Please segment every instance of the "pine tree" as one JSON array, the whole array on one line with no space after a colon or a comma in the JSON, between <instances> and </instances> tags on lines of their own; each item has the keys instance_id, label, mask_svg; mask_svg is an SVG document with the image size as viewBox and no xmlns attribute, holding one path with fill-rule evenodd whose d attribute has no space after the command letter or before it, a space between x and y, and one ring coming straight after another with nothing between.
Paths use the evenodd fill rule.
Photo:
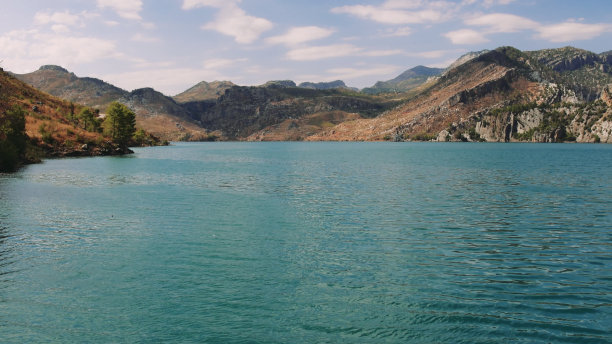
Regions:
<instances>
[{"instance_id":1,"label":"pine tree","mask_svg":"<svg viewBox=\"0 0 612 344\"><path fill-rule=\"evenodd\" d=\"M105 126L107 134L112 138L113 142L117 144L122 148L127 148L136 129L135 126L135 116L134 112L124 105L117 102L112 102L107 110L107 116L105 120Z\"/></svg>"}]
</instances>

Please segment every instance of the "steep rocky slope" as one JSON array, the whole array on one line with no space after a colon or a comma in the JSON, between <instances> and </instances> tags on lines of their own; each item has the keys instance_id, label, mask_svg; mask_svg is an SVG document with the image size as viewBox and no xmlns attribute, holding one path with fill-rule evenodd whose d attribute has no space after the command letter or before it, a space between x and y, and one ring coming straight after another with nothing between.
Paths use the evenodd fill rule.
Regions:
<instances>
[{"instance_id":1,"label":"steep rocky slope","mask_svg":"<svg viewBox=\"0 0 612 344\"><path fill-rule=\"evenodd\" d=\"M542 53L538 56L508 47L503 47L483 54L445 72L439 79L424 85L422 91L411 100L376 118L347 121L306 139L313 140L428 140L451 141L524 141L547 142L575 141L582 142L610 142L610 106L603 100L609 98L609 89L595 83L587 85L592 89L584 94L584 84L573 82L563 75L569 65L552 58L544 60L551 53ZM590 64L587 58L582 64L578 63L573 70L579 70ZM602 97L601 101L591 102L590 92L596 94L596 99ZM554 71L554 65L562 65L562 71Z\"/></svg>"},{"instance_id":2,"label":"steep rocky slope","mask_svg":"<svg viewBox=\"0 0 612 344\"><path fill-rule=\"evenodd\" d=\"M204 80L185 91L173 97L174 100L178 103L182 103L198 101L214 100L221 96L228 89L236 85L229 81L214 81L209 83Z\"/></svg>"},{"instance_id":3,"label":"steep rocky slope","mask_svg":"<svg viewBox=\"0 0 612 344\"><path fill-rule=\"evenodd\" d=\"M264 87L233 87L227 90L224 95L214 102L197 102L184 104L186 108L205 128L221 131L226 138L233 139L243 139L269 126L277 125L288 119L300 119L307 116L321 113L338 111L355 114L359 117L375 117L395 103L341 89L319 90L285 86L289 83L269 83ZM355 116L344 116L349 119ZM289 133L287 139L294 134Z\"/></svg>"},{"instance_id":4,"label":"steep rocky slope","mask_svg":"<svg viewBox=\"0 0 612 344\"><path fill-rule=\"evenodd\" d=\"M112 90L122 94L118 99L136 112L138 125L163 138L173 140L414 140L465 141L610 142L610 86L612 82L612 52L597 54L571 47L523 52L508 46L492 50L469 53L461 57L446 70L418 66L389 81L377 84L374 95L345 88L343 82L295 84L292 80L278 80L254 87L236 86L228 82L201 83L172 98L148 88L128 92L108 86L98 91L101 99ZM62 91L76 99L91 99L71 93L79 89L74 85L82 79L56 67L45 67L37 71L39 86ZM68 82L41 75L61 74Z\"/></svg>"},{"instance_id":5,"label":"steep rocky slope","mask_svg":"<svg viewBox=\"0 0 612 344\"><path fill-rule=\"evenodd\" d=\"M112 102L127 94L128 92L96 78L81 78L61 67L52 65L41 66L39 70L26 74L16 74L15 77L29 84L38 89L62 99L69 100L81 104L101 109L105 107Z\"/></svg>"},{"instance_id":6,"label":"steep rocky slope","mask_svg":"<svg viewBox=\"0 0 612 344\"><path fill-rule=\"evenodd\" d=\"M13 123L23 121L23 136L22 147L17 147L17 162L32 162L44 157L55 156L84 156L123 153L122 151L116 151L117 147L111 143L110 138L80 122L76 115L85 107L58 98L37 90L0 69L0 156L0 162L6 163L7 156L15 152L15 145L10 143L10 137L15 135ZM0 170L7 170L6 166L0 166Z\"/></svg>"},{"instance_id":7,"label":"steep rocky slope","mask_svg":"<svg viewBox=\"0 0 612 344\"><path fill-rule=\"evenodd\" d=\"M134 111L136 115L137 123L140 127L156 136L166 140L179 141L195 141L208 140L212 134L202 127L195 121L191 117L190 113L172 99L151 88L141 88L133 91L119 99L119 102L124 104Z\"/></svg>"},{"instance_id":8,"label":"steep rocky slope","mask_svg":"<svg viewBox=\"0 0 612 344\"><path fill-rule=\"evenodd\" d=\"M137 126L164 140L200 140L207 139L210 133L193 121L181 106L177 105L174 100L152 89L148 88L128 92L98 79L86 77L81 78L61 67L49 65L31 73L14 76L42 91L63 99L95 108L103 113L111 102L118 101L126 105L136 113Z\"/></svg>"}]
</instances>

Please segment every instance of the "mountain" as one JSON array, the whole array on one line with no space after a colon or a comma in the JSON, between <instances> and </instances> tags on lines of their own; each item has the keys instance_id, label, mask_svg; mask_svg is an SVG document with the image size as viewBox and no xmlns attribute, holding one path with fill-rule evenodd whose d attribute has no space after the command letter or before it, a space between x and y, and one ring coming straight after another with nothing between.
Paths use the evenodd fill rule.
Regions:
<instances>
[{"instance_id":1,"label":"mountain","mask_svg":"<svg viewBox=\"0 0 612 344\"><path fill-rule=\"evenodd\" d=\"M141 88L133 91L121 97L118 101L126 105L135 112L138 126L150 133L165 140L176 141L197 141L208 140L211 134L192 119L190 113L172 99L151 88Z\"/></svg>"},{"instance_id":2,"label":"mountain","mask_svg":"<svg viewBox=\"0 0 612 344\"><path fill-rule=\"evenodd\" d=\"M481 54L448 70L434 82L399 106L375 118L347 121L307 138L309 140L376 140L503 141L561 142L566 141L589 142L612 142L612 117L610 87L601 83L611 75L601 56L567 48L532 52L522 52L511 47L502 47ZM590 81L579 76L594 75Z\"/></svg>"},{"instance_id":3,"label":"mountain","mask_svg":"<svg viewBox=\"0 0 612 344\"><path fill-rule=\"evenodd\" d=\"M390 93L406 92L423 84L432 78L441 74L445 70L441 68L433 68L422 66L418 66L404 72L395 78L387 81L379 81L372 87L363 89L362 92L369 94Z\"/></svg>"},{"instance_id":4,"label":"mountain","mask_svg":"<svg viewBox=\"0 0 612 344\"><path fill-rule=\"evenodd\" d=\"M86 125L79 119L78 114L87 107L63 100L40 91L21 81L0 68L0 171L12 170L24 163L36 161L44 157L63 156L88 156L126 153L115 145L92 125Z\"/></svg>"},{"instance_id":5,"label":"mountain","mask_svg":"<svg viewBox=\"0 0 612 344\"><path fill-rule=\"evenodd\" d=\"M510 46L464 54L447 69L417 66L388 81L377 83L373 88L358 92L341 87L344 82L296 84L289 80L272 81L260 86L236 86L228 82L201 83L172 98L148 88L122 93L118 99L136 112L138 125L164 138L175 140L412 140L462 141L612 142L612 130L610 105L612 77L612 56L610 52L598 54L570 47L523 52ZM46 67L41 70L67 76L74 83L82 79L56 67ZM42 83L43 78L38 78L42 85L57 85L54 89L69 90L70 83Z\"/></svg>"},{"instance_id":6,"label":"mountain","mask_svg":"<svg viewBox=\"0 0 612 344\"><path fill-rule=\"evenodd\" d=\"M346 86L346 84L341 80L335 80L337 81L325 82L320 82L316 83L310 82L306 82L300 83L298 87L303 88L316 89L323 90L339 88L348 89L353 89Z\"/></svg>"},{"instance_id":7,"label":"mountain","mask_svg":"<svg viewBox=\"0 0 612 344\"><path fill-rule=\"evenodd\" d=\"M228 89L236 85L229 81L216 81L208 83L208 82L203 81L183 92L173 97L174 100L178 103L183 103L197 101L213 100L219 97Z\"/></svg>"},{"instance_id":8,"label":"mountain","mask_svg":"<svg viewBox=\"0 0 612 344\"><path fill-rule=\"evenodd\" d=\"M111 102L118 101L126 105L136 113L137 126L164 140L207 140L211 134L192 120L190 116L171 98L149 88L129 92L98 79L86 77L81 78L59 66L47 65L34 72L26 74L18 74L14 76L40 90L60 98L95 108L103 112Z\"/></svg>"},{"instance_id":9,"label":"mountain","mask_svg":"<svg viewBox=\"0 0 612 344\"><path fill-rule=\"evenodd\" d=\"M96 78L81 78L61 67L52 65L46 65L34 72L26 74L16 74L15 77L29 84L38 89L57 97L99 109L105 108L112 102L127 94L128 92Z\"/></svg>"},{"instance_id":10,"label":"mountain","mask_svg":"<svg viewBox=\"0 0 612 344\"><path fill-rule=\"evenodd\" d=\"M558 49L549 49L536 51L526 52L529 57L558 74L552 74L548 71L544 71L545 77L549 78L555 82L569 86L574 90L583 98L588 101L596 100L605 85L612 83L612 60L609 53L597 54L584 50L571 47L565 47Z\"/></svg>"},{"instance_id":11,"label":"mountain","mask_svg":"<svg viewBox=\"0 0 612 344\"><path fill-rule=\"evenodd\" d=\"M263 85L260 87L297 87L296 83L294 81L290 80L272 80L267 82Z\"/></svg>"},{"instance_id":12,"label":"mountain","mask_svg":"<svg viewBox=\"0 0 612 344\"><path fill-rule=\"evenodd\" d=\"M347 90L340 89L320 90L287 86L277 83L267 83L266 86L246 87L236 86L229 89L215 101L201 102L192 102L183 104L186 110L207 129L221 132L223 137L235 140L250 137L256 132L260 132L259 139L267 139L265 133L268 127L278 125L289 119L298 120L309 116L332 112L342 112L346 115L337 115L333 118L361 118L374 117L391 107L394 103L374 97ZM288 133L287 139L296 135ZM302 123L298 121L295 125Z\"/></svg>"},{"instance_id":13,"label":"mountain","mask_svg":"<svg viewBox=\"0 0 612 344\"><path fill-rule=\"evenodd\" d=\"M459 57L459 58L446 68L446 70L451 70L459 66L460 65L465 63L484 54L489 52L490 50L485 49L485 50L478 51L474 52L469 52Z\"/></svg>"}]
</instances>

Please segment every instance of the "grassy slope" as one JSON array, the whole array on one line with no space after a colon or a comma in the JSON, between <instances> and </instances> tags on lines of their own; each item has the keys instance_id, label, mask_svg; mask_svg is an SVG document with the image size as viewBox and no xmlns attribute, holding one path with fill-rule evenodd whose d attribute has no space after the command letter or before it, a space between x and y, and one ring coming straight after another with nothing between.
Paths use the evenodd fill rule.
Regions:
<instances>
[{"instance_id":1,"label":"grassy slope","mask_svg":"<svg viewBox=\"0 0 612 344\"><path fill-rule=\"evenodd\" d=\"M21 107L25 112L25 131L29 141L29 159L21 158L26 161L51 156L86 156L108 154L112 154L115 148L107 137L98 132L87 131L70 119L70 113L78 114L84 107L52 96L37 90L5 72L0 69L0 116L4 115L7 110L15 106Z\"/></svg>"}]
</instances>

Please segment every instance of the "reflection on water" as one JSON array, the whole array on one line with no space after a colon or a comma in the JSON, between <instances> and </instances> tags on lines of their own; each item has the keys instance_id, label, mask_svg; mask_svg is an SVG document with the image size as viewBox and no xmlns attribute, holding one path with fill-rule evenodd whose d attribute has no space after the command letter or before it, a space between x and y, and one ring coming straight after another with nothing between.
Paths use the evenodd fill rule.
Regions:
<instances>
[{"instance_id":1,"label":"reflection on water","mask_svg":"<svg viewBox=\"0 0 612 344\"><path fill-rule=\"evenodd\" d=\"M0 178L0 334L5 342L213 342L311 343L316 342L476 343L517 342L540 343L610 343L612 323L612 212L610 207L612 149L602 145L512 145L478 144L206 143L139 149L131 159L105 158L53 160Z\"/></svg>"}]
</instances>

